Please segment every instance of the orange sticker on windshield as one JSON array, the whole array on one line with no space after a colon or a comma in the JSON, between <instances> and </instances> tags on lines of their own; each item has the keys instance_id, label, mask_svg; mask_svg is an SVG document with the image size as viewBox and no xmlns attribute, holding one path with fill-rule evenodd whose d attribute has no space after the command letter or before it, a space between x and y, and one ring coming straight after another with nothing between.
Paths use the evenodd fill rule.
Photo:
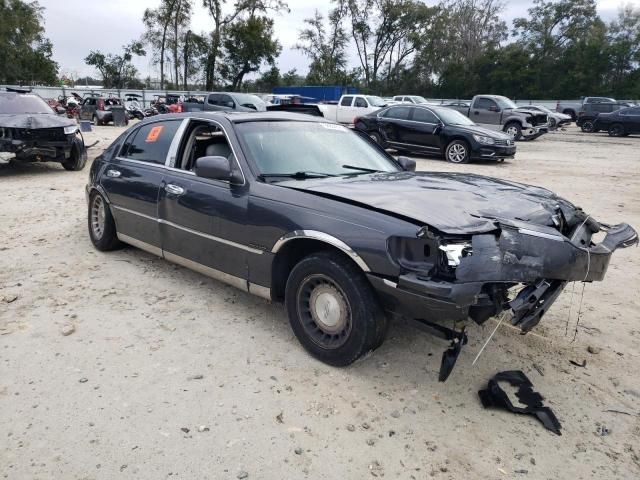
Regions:
<instances>
[{"instance_id":1,"label":"orange sticker on windshield","mask_svg":"<svg viewBox=\"0 0 640 480\"><path fill-rule=\"evenodd\" d=\"M151 143L157 141L164 127L165 126L154 126L149 132L145 140L146 143Z\"/></svg>"}]
</instances>

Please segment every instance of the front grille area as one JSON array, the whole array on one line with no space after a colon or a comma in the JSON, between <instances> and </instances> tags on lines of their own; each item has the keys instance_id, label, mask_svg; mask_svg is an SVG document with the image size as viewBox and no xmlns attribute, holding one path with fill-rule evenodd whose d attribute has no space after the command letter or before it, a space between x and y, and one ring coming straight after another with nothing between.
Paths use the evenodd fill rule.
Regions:
<instances>
[{"instance_id":1,"label":"front grille area","mask_svg":"<svg viewBox=\"0 0 640 480\"><path fill-rule=\"evenodd\" d=\"M511 140L500 139L496 139L495 141L494 139L494 144L498 146L509 146L513 145L513 141Z\"/></svg>"},{"instance_id":2,"label":"front grille area","mask_svg":"<svg viewBox=\"0 0 640 480\"><path fill-rule=\"evenodd\" d=\"M65 141L66 139L63 128L45 128L41 129L13 129L13 138L15 139L27 141Z\"/></svg>"},{"instance_id":3,"label":"front grille area","mask_svg":"<svg viewBox=\"0 0 640 480\"><path fill-rule=\"evenodd\" d=\"M537 115L532 115L531 122L532 126L538 126L545 125L548 123L548 119L546 114L535 114Z\"/></svg>"}]
</instances>

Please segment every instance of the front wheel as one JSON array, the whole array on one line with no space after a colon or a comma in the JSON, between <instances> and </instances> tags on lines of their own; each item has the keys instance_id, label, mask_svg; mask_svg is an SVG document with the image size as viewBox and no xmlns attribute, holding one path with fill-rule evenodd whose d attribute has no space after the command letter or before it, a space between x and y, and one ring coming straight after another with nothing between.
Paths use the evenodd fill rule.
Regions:
<instances>
[{"instance_id":1,"label":"front wheel","mask_svg":"<svg viewBox=\"0 0 640 480\"><path fill-rule=\"evenodd\" d=\"M512 122L507 124L504 128L504 132L508 135L515 141L515 140L519 140L522 136L522 129L521 125L515 122Z\"/></svg>"},{"instance_id":2,"label":"front wheel","mask_svg":"<svg viewBox=\"0 0 640 480\"><path fill-rule=\"evenodd\" d=\"M106 201L102 195L96 191L91 194L89 202L88 213L88 226L90 238L94 246L101 251L107 251L112 250L120 246L121 244L117 237L115 222Z\"/></svg>"},{"instance_id":3,"label":"front wheel","mask_svg":"<svg viewBox=\"0 0 640 480\"><path fill-rule=\"evenodd\" d=\"M292 270L287 281L285 293L285 302L291 326L298 340L311 355L328 364L335 366L347 366L382 343L386 332L387 320L375 297L372 289L363 273L348 259L339 253L327 251L309 255L299 262Z\"/></svg>"},{"instance_id":4,"label":"front wheel","mask_svg":"<svg viewBox=\"0 0 640 480\"><path fill-rule=\"evenodd\" d=\"M461 164L462 163L468 163L470 159L470 152L469 147L467 143L461 140L453 140L446 148L445 153L445 157L449 162Z\"/></svg>"},{"instance_id":5,"label":"front wheel","mask_svg":"<svg viewBox=\"0 0 640 480\"><path fill-rule=\"evenodd\" d=\"M612 137L619 137L624 135L625 131L624 130L624 126L621 124L617 123L612 125L611 125L608 130L608 135Z\"/></svg>"},{"instance_id":6,"label":"front wheel","mask_svg":"<svg viewBox=\"0 0 640 480\"><path fill-rule=\"evenodd\" d=\"M581 127L582 132L589 133L595 132L594 131L594 125L593 121L589 120L584 120L586 121L582 122Z\"/></svg>"},{"instance_id":7,"label":"front wheel","mask_svg":"<svg viewBox=\"0 0 640 480\"><path fill-rule=\"evenodd\" d=\"M69 159L65 160L62 165L66 170L71 171L78 171L83 169L86 163L87 159L87 154L85 146L82 140L76 136L73 140Z\"/></svg>"}]
</instances>

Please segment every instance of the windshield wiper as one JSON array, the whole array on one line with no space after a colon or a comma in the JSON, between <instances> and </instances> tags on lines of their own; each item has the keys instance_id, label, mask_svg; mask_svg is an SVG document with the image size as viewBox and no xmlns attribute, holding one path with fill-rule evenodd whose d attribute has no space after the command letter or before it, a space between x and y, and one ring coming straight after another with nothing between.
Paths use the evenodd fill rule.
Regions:
<instances>
[{"instance_id":1,"label":"windshield wiper","mask_svg":"<svg viewBox=\"0 0 640 480\"><path fill-rule=\"evenodd\" d=\"M367 173L376 173L381 172L380 170L363 167L356 166L352 165L342 165L342 168L352 170L356 170Z\"/></svg>"},{"instance_id":2,"label":"windshield wiper","mask_svg":"<svg viewBox=\"0 0 640 480\"><path fill-rule=\"evenodd\" d=\"M337 175L320 172L306 171L300 171L293 173L264 173L259 175L259 178L263 179L280 177L298 179L307 179L318 178L333 177L337 176Z\"/></svg>"}]
</instances>

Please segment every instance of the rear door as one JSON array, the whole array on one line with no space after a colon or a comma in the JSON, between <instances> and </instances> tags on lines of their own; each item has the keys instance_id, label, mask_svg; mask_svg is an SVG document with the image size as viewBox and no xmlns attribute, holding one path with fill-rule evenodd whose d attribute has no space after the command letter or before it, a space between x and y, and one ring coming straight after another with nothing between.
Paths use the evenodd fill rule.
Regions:
<instances>
[{"instance_id":1,"label":"rear door","mask_svg":"<svg viewBox=\"0 0 640 480\"><path fill-rule=\"evenodd\" d=\"M93 97L87 97L83 102L80 109L80 118L83 120L92 120L95 113L97 109L97 98Z\"/></svg>"},{"instance_id":2,"label":"rear door","mask_svg":"<svg viewBox=\"0 0 640 480\"><path fill-rule=\"evenodd\" d=\"M131 132L125 141L118 155L108 166L101 180L101 184L108 195L118 234L126 242L161 255L161 242L158 223L158 196L165 172L165 165L170 155L170 149L174 138L183 120L168 120L145 124Z\"/></svg>"},{"instance_id":3,"label":"rear door","mask_svg":"<svg viewBox=\"0 0 640 480\"><path fill-rule=\"evenodd\" d=\"M392 146L407 143L406 137L408 132L408 125L412 107L403 105L398 105L391 107L377 116L380 127L380 132L382 135L384 140Z\"/></svg>"},{"instance_id":4,"label":"rear door","mask_svg":"<svg viewBox=\"0 0 640 480\"><path fill-rule=\"evenodd\" d=\"M337 121L341 123L351 123L356 115L355 116L354 111L355 107L353 105L355 100L355 96L344 96L341 100L339 105L337 109Z\"/></svg>"},{"instance_id":5,"label":"rear door","mask_svg":"<svg viewBox=\"0 0 640 480\"><path fill-rule=\"evenodd\" d=\"M429 150L440 151L440 146L438 131L440 127L440 122L438 118L430 109L423 107L413 107L411 110L410 121L406 122L404 137L404 142Z\"/></svg>"}]
</instances>

